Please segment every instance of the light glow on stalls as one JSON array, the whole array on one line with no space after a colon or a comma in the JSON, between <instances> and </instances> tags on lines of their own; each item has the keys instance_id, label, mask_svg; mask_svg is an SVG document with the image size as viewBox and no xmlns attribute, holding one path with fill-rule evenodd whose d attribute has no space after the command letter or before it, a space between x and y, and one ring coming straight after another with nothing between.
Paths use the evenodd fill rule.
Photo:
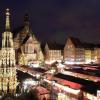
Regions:
<instances>
[{"instance_id":1,"label":"light glow on stalls","mask_svg":"<svg viewBox=\"0 0 100 100\"><path fill-rule=\"evenodd\" d=\"M40 78L40 74L36 74L36 78L39 79Z\"/></svg>"},{"instance_id":2,"label":"light glow on stalls","mask_svg":"<svg viewBox=\"0 0 100 100\"><path fill-rule=\"evenodd\" d=\"M55 62L56 62L56 60L52 60L50 61L45 61L45 64L51 64Z\"/></svg>"},{"instance_id":3,"label":"light glow on stalls","mask_svg":"<svg viewBox=\"0 0 100 100\"><path fill-rule=\"evenodd\" d=\"M91 60L85 60L87 61L84 63L89 64L91 63Z\"/></svg>"},{"instance_id":4,"label":"light glow on stalls","mask_svg":"<svg viewBox=\"0 0 100 100\"><path fill-rule=\"evenodd\" d=\"M53 86L54 85L63 90L66 92L71 93L77 95L81 92L79 91L81 90L77 89L78 90L70 88L66 86L61 85L57 83L53 83ZM46 79L43 80L51 84L52 84L52 83L53 82Z\"/></svg>"},{"instance_id":5,"label":"light glow on stalls","mask_svg":"<svg viewBox=\"0 0 100 100\"><path fill-rule=\"evenodd\" d=\"M88 93L87 92L86 97L90 100L100 100L100 98L97 97Z\"/></svg>"},{"instance_id":6,"label":"light glow on stalls","mask_svg":"<svg viewBox=\"0 0 100 100\"><path fill-rule=\"evenodd\" d=\"M26 79L23 83L24 90L25 90L30 86L34 86L38 84L38 82L31 79Z\"/></svg>"},{"instance_id":7,"label":"light glow on stalls","mask_svg":"<svg viewBox=\"0 0 100 100\"><path fill-rule=\"evenodd\" d=\"M58 100L68 100L67 96L63 93L58 93Z\"/></svg>"},{"instance_id":8,"label":"light glow on stalls","mask_svg":"<svg viewBox=\"0 0 100 100\"><path fill-rule=\"evenodd\" d=\"M39 63L31 63L33 64L29 64L27 65L34 68L38 68L39 67Z\"/></svg>"},{"instance_id":9,"label":"light glow on stalls","mask_svg":"<svg viewBox=\"0 0 100 100\"><path fill-rule=\"evenodd\" d=\"M84 62L79 62L69 61L65 61L65 64L73 65L74 64L84 64Z\"/></svg>"},{"instance_id":10,"label":"light glow on stalls","mask_svg":"<svg viewBox=\"0 0 100 100\"><path fill-rule=\"evenodd\" d=\"M69 61L65 61L65 64L68 64L71 65L76 63Z\"/></svg>"},{"instance_id":11,"label":"light glow on stalls","mask_svg":"<svg viewBox=\"0 0 100 100\"><path fill-rule=\"evenodd\" d=\"M51 69L49 72L53 74L54 72L55 74L55 69Z\"/></svg>"},{"instance_id":12,"label":"light glow on stalls","mask_svg":"<svg viewBox=\"0 0 100 100\"><path fill-rule=\"evenodd\" d=\"M55 69L52 69L46 72L44 73L49 73L54 74L55 73Z\"/></svg>"},{"instance_id":13,"label":"light glow on stalls","mask_svg":"<svg viewBox=\"0 0 100 100\"><path fill-rule=\"evenodd\" d=\"M29 80L31 81L24 81L23 84L26 85L36 85L37 82L35 81Z\"/></svg>"},{"instance_id":14,"label":"light glow on stalls","mask_svg":"<svg viewBox=\"0 0 100 100\"><path fill-rule=\"evenodd\" d=\"M60 63L58 63L57 66L59 68L64 68L66 66Z\"/></svg>"}]
</instances>

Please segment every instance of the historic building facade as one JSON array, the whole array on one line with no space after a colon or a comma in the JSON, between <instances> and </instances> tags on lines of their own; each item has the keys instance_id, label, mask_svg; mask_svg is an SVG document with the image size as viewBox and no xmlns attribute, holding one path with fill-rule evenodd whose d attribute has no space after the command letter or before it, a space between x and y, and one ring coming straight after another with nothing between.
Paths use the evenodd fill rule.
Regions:
<instances>
[{"instance_id":1,"label":"historic building facade","mask_svg":"<svg viewBox=\"0 0 100 100\"><path fill-rule=\"evenodd\" d=\"M94 49L94 61L98 64L100 64L100 46L95 48Z\"/></svg>"},{"instance_id":2,"label":"historic building facade","mask_svg":"<svg viewBox=\"0 0 100 100\"><path fill-rule=\"evenodd\" d=\"M20 28L16 30L15 31L14 44L16 52L16 59L18 64L26 65L39 62L40 63L44 61L44 59L40 44L39 42L34 35L29 25L29 20L28 15L25 15L24 20L24 26L23 26Z\"/></svg>"},{"instance_id":3,"label":"historic building facade","mask_svg":"<svg viewBox=\"0 0 100 100\"><path fill-rule=\"evenodd\" d=\"M84 53L85 49L83 48L81 43L78 39L71 37L70 36L67 40L67 41L64 48L64 61L69 64L80 63L84 63L85 59L85 57Z\"/></svg>"},{"instance_id":4,"label":"historic building facade","mask_svg":"<svg viewBox=\"0 0 100 100\"><path fill-rule=\"evenodd\" d=\"M85 63L90 63L94 62L94 49L92 48L93 49L89 48L85 48Z\"/></svg>"},{"instance_id":5,"label":"historic building facade","mask_svg":"<svg viewBox=\"0 0 100 100\"><path fill-rule=\"evenodd\" d=\"M10 17L9 9L7 9L6 12L6 26L5 31L2 35L2 47L0 53L1 51L0 56L0 94L15 93L16 91L17 80L16 76L16 72L15 57L15 51L13 45L13 36L11 32L10 31L10 24L9 15Z\"/></svg>"},{"instance_id":6,"label":"historic building facade","mask_svg":"<svg viewBox=\"0 0 100 100\"><path fill-rule=\"evenodd\" d=\"M67 40L67 41L64 48L64 61L68 64L84 64L85 63L86 64L91 63L95 63L94 56L94 51L95 45L81 42L79 39L73 37L69 37Z\"/></svg>"},{"instance_id":7,"label":"historic building facade","mask_svg":"<svg viewBox=\"0 0 100 100\"><path fill-rule=\"evenodd\" d=\"M46 43L44 52L46 52L44 54L45 58L45 62L52 63L56 61L62 61L63 59L63 46L55 44L52 44Z\"/></svg>"}]
</instances>

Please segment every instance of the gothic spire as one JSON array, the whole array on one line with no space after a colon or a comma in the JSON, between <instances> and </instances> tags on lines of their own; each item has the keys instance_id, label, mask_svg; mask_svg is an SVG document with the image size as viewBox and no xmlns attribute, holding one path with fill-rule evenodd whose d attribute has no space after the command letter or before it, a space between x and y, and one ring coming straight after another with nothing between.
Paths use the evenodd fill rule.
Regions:
<instances>
[{"instance_id":1,"label":"gothic spire","mask_svg":"<svg viewBox=\"0 0 100 100\"><path fill-rule=\"evenodd\" d=\"M24 23L25 25L29 25L29 15L27 14L25 14L24 19Z\"/></svg>"},{"instance_id":2,"label":"gothic spire","mask_svg":"<svg viewBox=\"0 0 100 100\"><path fill-rule=\"evenodd\" d=\"M29 15L27 14L25 14L24 19L24 26L26 33L29 33Z\"/></svg>"},{"instance_id":3,"label":"gothic spire","mask_svg":"<svg viewBox=\"0 0 100 100\"><path fill-rule=\"evenodd\" d=\"M8 7L6 10L6 24L5 29L6 31L10 31L10 15Z\"/></svg>"}]
</instances>

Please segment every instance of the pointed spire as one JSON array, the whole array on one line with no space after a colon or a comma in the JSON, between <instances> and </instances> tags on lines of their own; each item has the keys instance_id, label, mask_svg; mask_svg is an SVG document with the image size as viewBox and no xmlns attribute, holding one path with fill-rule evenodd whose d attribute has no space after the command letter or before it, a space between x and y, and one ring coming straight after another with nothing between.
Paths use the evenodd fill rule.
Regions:
<instances>
[{"instance_id":1,"label":"pointed spire","mask_svg":"<svg viewBox=\"0 0 100 100\"><path fill-rule=\"evenodd\" d=\"M27 14L25 14L24 19L24 23L25 25L29 25L29 15Z\"/></svg>"},{"instance_id":2,"label":"pointed spire","mask_svg":"<svg viewBox=\"0 0 100 100\"><path fill-rule=\"evenodd\" d=\"M24 26L26 33L29 33L30 28L29 27L29 15L27 14L25 14L24 19Z\"/></svg>"},{"instance_id":3,"label":"pointed spire","mask_svg":"<svg viewBox=\"0 0 100 100\"><path fill-rule=\"evenodd\" d=\"M8 31L10 30L10 15L8 7L6 10L6 23L5 30Z\"/></svg>"}]
</instances>

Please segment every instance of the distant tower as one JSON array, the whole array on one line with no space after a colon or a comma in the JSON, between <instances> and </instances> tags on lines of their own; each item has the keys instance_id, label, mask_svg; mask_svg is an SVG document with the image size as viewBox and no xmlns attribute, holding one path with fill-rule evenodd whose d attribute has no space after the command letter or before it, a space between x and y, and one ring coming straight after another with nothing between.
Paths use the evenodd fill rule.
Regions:
<instances>
[{"instance_id":1,"label":"distant tower","mask_svg":"<svg viewBox=\"0 0 100 100\"><path fill-rule=\"evenodd\" d=\"M6 9L6 20L5 31L2 35L2 45L1 54L0 69L0 92L1 94L14 93L16 92L16 86L17 82L16 73L15 58L15 51L13 45L13 37L11 32L10 31L10 18L9 18L10 16L9 9Z\"/></svg>"}]
</instances>

